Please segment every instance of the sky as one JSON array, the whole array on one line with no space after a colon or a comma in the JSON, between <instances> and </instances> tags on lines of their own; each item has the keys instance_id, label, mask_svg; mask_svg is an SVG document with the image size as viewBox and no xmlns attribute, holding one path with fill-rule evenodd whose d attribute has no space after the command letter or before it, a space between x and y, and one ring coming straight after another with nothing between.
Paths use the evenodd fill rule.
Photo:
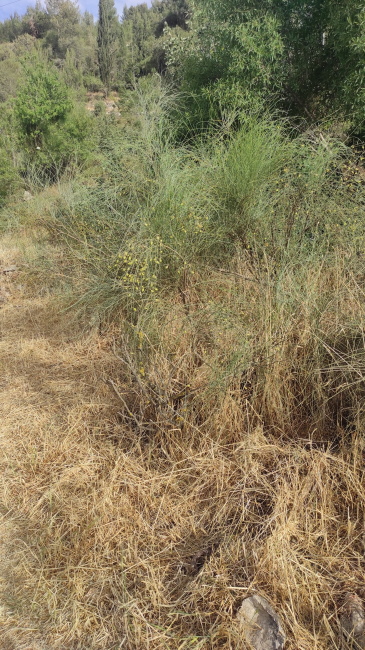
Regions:
<instances>
[{"instance_id":1,"label":"sky","mask_svg":"<svg viewBox=\"0 0 365 650\"><path fill-rule=\"evenodd\" d=\"M24 14L28 6L35 6L35 0L18 0L14 1L8 0L0 0L0 22L8 18L16 12L20 15ZM89 10L96 18L98 11L98 0L81 0L79 4L81 11ZM146 0L115 0L115 5L119 15L123 14L123 9L125 5L132 6L139 4ZM147 2L147 4L151 4L149 0Z\"/></svg>"}]
</instances>

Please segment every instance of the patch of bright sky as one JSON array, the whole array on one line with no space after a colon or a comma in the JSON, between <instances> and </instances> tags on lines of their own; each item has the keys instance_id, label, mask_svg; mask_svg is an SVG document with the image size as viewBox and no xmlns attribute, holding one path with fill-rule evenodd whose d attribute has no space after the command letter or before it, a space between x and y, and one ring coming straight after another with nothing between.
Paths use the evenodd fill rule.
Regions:
<instances>
[{"instance_id":1,"label":"patch of bright sky","mask_svg":"<svg viewBox=\"0 0 365 650\"><path fill-rule=\"evenodd\" d=\"M35 5L35 1L23 0L18 0L11 2L11 0L0 0L0 21L3 21L16 13L21 16L26 12L27 7ZM82 12L86 10L93 14L97 19L98 9L98 0L91 0L91 2L85 0L78 3ZM124 6L134 6L143 3L143 0L123 0L114 2L118 13L118 15L122 15ZM146 4L150 5L152 1L147 0Z\"/></svg>"}]
</instances>

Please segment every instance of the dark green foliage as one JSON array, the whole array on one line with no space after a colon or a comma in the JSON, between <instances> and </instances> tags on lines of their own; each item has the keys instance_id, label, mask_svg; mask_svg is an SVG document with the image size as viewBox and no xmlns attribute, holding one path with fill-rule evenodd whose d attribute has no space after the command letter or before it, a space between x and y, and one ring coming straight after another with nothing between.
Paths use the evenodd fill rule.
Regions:
<instances>
[{"instance_id":1,"label":"dark green foliage","mask_svg":"<svg viewBox=\"0 0 365 650\"><path fill-rule=\"evenodd\" d=\"M280 24L274 13L268 10L267 3L239 2L235 0L222 2L195 0L192 4L193 8L190 32L186 37L180 33L168 33L167 48L169 67L174 77L182 86L187 95L187 121L196 125L200 122L206 127L209 122L220 120L230 111L255 112L268 106L270 102L280 94L283 83L283 67L284 45L280 30Z\"/></svg>"},{"instance_id":2,"label":"dark green foliage","mask_svg":"<svg viewBox=\"0 0 365 650\"><path fill-rule=\"evenodd\" d=\"M60 58L64 59L72 47L74 51L77 47L77 41L81 40L80 21L81 17L77 6L69 0L48 0L47 5L47 9L50 19L50 28L45 35L45 45L51 47L54 56Z\"/></svg>"},{"instance_id":3,"label":"dark green foliage","mask_svg":"<svg viewBox=\"0 0 365 650\"><path fill-rule=\"evenodd\" d=\"M24 160L26 170L36 176L39 184L58 181L66 169L73 170L80 169L92 156L95 149L95 140L93 129L92 117L86 112L84 108L75 106L67 115L63 122L51 124L42 139L42 145L39 149L29 148L25 151Z\"/></svg>"},{"instance_id":4,"label":"dark green foliage","mask_svg":"<svg viewBox=\"0 0 365 650\"><path fill-rule=\"evenodd\" d=\"M165 27L174 28L178 27L184 30L188 30L188 20L190 12L189 6L187 0L165 0L165 2L158 3L154 3L154 6L162 15L156 29L155 33L156 37L162 36Z\"/></svg>"},{"instance_id":5,"label":"dark green foliage","mask_svg":"<svg viewBox=\"0 0 365 650\"><path fill-rule=\"evenodd\" d=\"M91 92L100 92L104 89L103 83L99 77L98 76L90 75L83 75L83 83L86 89Z\"/></svg>"},{"instance_id":6,"label":"dark green foliage","mask_svg":"<svg viewBox=\"0 0 365 650\"><path fill-rule=\"evenodd\" d=\"M194 93L193 119L196 123L196 106L206 121L215 119L233 108L251 111L279 100L282 106L313 121L334 110L343 118L350 119L359 129L364 122L364 107L365 22L362 2L354 0L339 4L329 0L306 1L296 0L262 0L192 0L191 31L187 39L176 33L169 36L167 46L169 67L178 83L182 83L185 91Z\"/></svg>"},{"instance_id":7,"label":"dark green foliage","mask_svg":"<svg viewBox=\"0 0 365 650\"><path fill-rule=\"evenodd\" d=\"M42 136L47 133L52 124L63 121L71 108L71 102L67 88L55 70L39 57L32 60L25 68L25 79L18 93L15 104L15 114L19 124L21 134L32 141L40 143Z\"/></svg>"},{"instance_id":8,"label":"dark green foliage","mask_svg":"<svg viewBox=\"0 0 365 650\"><path fill-rule=\"evenodd\" d=\"M15 13L12 17L6 20L0 24L0 43L12 42L18 37L26 31L24 23L24 20Z\"/></svg>"},{"instance_id":9,"label":"dark green foliage","mask_svg":"<svg viewBox=\"0 0 365 650\"><path fill-rule=\"evenodd\" d=\"M39 42L47 51L58 67L63 67L63 63L69 55L77 62L78 72L82 74L97 74L96 47L96 29L94 25L93 18L87 11L82 15L75 3L70 0L48 0L45 10L39 3L34 7L29 7L23 17L15 16L0 24L0 43L17 43L20 38L31 37Z\"/></svg>"},{"instance_id":10,"label":"dark green foliage","mask_svg":"<svg viewBox=\"0 0 365 650\"><path fill-rule=\"evenodd\" d=\"M99 0L100 21L97 30L89 13L81 14L73 0L48 0L44 9L39 3L33 8L28 8L24 16L14 15L0 24L0 43L15 43L25 35L31 36L49 51L57 66L68 68L65 78L70 86L81 88L83 84L90 90L100 90L100 85L92 81L98 75L107 91L114 82L115 88L132 87L135 78L157 71L167 76L184 91L186 99L186 122L195 125L220 120L230 111L258 111L278 102L282 108L313 122L331 113L360 132L364 129L365 17L361 0L351 0L341 3L330 0L184 0L154 0L150 7L145 3L125 9L119 25L113 0ZM70 61L75 63L75 73L71 69ZM8 91L13 92L11 82Z\"/></svg>"},{"instance_id":11,"label":"dark green foliage","mask_svg":"<svg viewBox=\"0 0 365 650\"><path fill-rule=\"evenodd\" d=\"M105 86L107 93L110 89L113 77L116 57L116 43L118 31L118 23L114 0L99 0L99 17L97 38L99 70L100 78Z\"/></svg>"},{"instance_id":12,"label":"dark green foliage","mask_svg":"<svg viewBox=\"0 0 365 650\"><path fill-rule=\"evenodd\" d=\"M134 77L146 75L154 70L164 75L167 70L165 29L169 28L173 32L180 30L187 30L188 24L189 7L186 0L164 0L153 2L150 9L146 3L124 9L121 30L121 40L119 58L119 64L120 72L126 81L130 82Z\"/></svg>"},{"instance_id":13,"label":"dark green foliage","mask_svg":"<svg viewBox=\"0 0 365 650\"><path fill-rule=\"evenodd\" d=\"M285 82L284 97L287 103L296 113L300 112L313 119L324 116L328 111L336 110L341 114L349 115L356 122L364 122L362 79L365 61L365 23L363 5L359 0L352 0L342 3L325 0L310 1L290 0L284 3L279 0L274 0L272 10L277 17L281 26L280 30L285 48L285 58L284 62Z\"/></svg>"}]
</instances>

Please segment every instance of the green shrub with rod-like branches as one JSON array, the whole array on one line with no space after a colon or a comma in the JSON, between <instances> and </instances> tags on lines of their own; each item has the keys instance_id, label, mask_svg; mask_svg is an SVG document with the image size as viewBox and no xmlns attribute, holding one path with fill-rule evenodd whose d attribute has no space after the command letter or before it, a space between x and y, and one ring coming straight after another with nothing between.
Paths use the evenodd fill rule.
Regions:
<instances>
[{"instance_id":1,"label":"green shrub with rod-like branches","mask_svg":"<svg viewBox=\"0 0 365 650\"><path fill-rule=\"evenodd\" d=\"M60 205L50 227L66 241L86 267L88 280L79 303L92 304L95 312L103 313L122 308L128 317L152 304L165 293L185 286L187 277L216 268L228 269L238 249L246 250L258 261L270 258L276 273L291 260L306 259L307 255L320 257L340 245L349 246L348 233L356 233L356 247L364 240L361 225L364 215L361 186L355 193L342 182L342 168L352 154L345 146L328 136L311 131L296 135L285 120L268 116L248 117L238 131L224 132L217 130L215 136L188 147L175 144L167 115L173 98L146 80L135 92L137 122L123 131L111 117L99 117L101 164L98 181L89 188L75 184L68 201ZM343 221L349 222L344 238Z\"/></svg>"}]
</instances>

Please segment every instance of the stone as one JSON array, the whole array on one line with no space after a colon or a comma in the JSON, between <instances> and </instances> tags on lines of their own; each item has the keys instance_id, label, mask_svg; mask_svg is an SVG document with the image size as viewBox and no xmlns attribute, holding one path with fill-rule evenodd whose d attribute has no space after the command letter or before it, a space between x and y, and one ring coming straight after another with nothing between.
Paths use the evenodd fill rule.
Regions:
<instances>
[{"instance_id":1,"label":"stone","mask_svg":"<svg viewBox=\"0 0 365 650\"><path fill-rule=\"evenodd\" d=\"M29 191L25 190L23 195L23 199L24 201L28 201L33 199L33 195Z\"/></svg>"},{"instance_id":2,"label":"stone","mask_svg":"<svg viewBox=\"0 0 365 650\"><path fill-rule=\"evenodd\" d=\"M255 650L281 650L284 646L286 637L281 620L267 600L259 595L254 595L245 599L237 615L239 625L245 641L249 643Z\"/></svg>"},{"instance_id":3,"label":"stone","mask_svg":"<svg viewBox=\"0 0 365 650\"><path fill-rule=\"evenodd\" d=\"M357 650L365 650L365 615L363 603L360 597L353 593L348 592L345 596L340 618L341 632L343 636L345 636L348 642L352 642L353 647Z\"/></svg>"},{"instance_id":4,"label":"stone","mask_svg":"<svg viewBox=\"0 0 365 650\"><path fill-rule=\"evenodd\" d=\"M7 267L6 267L1 270L2 273L6 275L12 273L16 272L18 269L16 265L12 265Z\"/></svg>"}]
</instances>

